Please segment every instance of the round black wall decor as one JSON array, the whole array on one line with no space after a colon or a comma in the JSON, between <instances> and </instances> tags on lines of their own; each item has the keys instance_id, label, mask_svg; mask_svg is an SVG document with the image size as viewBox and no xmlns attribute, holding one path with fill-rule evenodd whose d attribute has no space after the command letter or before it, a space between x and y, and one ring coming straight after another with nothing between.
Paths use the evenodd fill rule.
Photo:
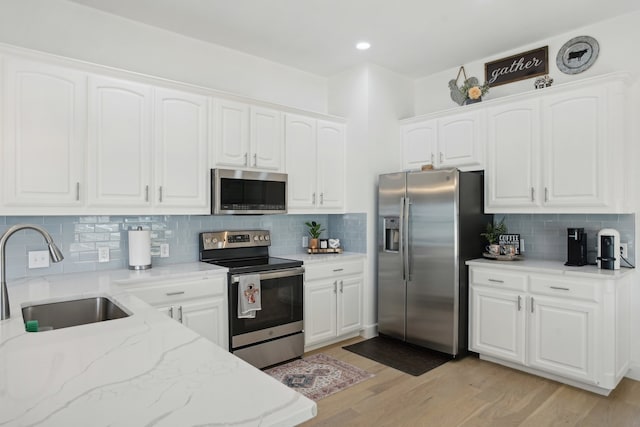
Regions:
<instances>
[{"instance_id":1,"label":"round black wall decor","mask_svg":"<svg viewBox=\"0 0 640 427\"><path fill-rule=\"evenodd\" d=\"M580 36L572 39L565 43L560 49L556 58L556 62L559 69L566 74L578 74L590 68L597 59L599 51L599 44L594 38L587 36Z\"/></svg>"}]
</instances>

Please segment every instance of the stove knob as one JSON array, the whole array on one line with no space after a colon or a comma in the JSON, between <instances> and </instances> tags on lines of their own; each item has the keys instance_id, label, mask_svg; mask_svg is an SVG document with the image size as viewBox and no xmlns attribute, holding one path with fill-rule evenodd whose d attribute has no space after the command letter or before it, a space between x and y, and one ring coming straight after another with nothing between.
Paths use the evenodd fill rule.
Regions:
<instances>
[{"instance_id":1,"label":"stove knob","mask_svg":"<svg viewBox=\"0 0 640 427\"><path fill-rule=\"evenodd\" d=\"M214 239L211 239L213 244L215 244L219 241L218 240L217 238L212 238Z\"/></svg>"},{"instance_id":2,"label":"stove knob","mask_svg":"<svg viewBox=\"0 0 640 427\"><path fill-rule=\"evenodd\" d=\"M270 236L269 235L265 235L264 238L267 242L268 241L270 240Z\"/></svg>"},{"instance_id":3,"label":"stove knob","mask_svg":"<svg viewBox=\"0 0 640 427\"><path fill-rule=\"evenodd\" d=\"M254 241L258 241L259 239L258 235L254 235Z\"/></svg>"},{"instance_id":4,"label":"stove knob","mask_svg":"<svg viewBox=\"0 0 640 427\"><path fill-rule=\"evenodd\" d=\"M260 241L264 240L264 236L262 235L260 235L259 238Z\"/></svg>"}]
</instances>

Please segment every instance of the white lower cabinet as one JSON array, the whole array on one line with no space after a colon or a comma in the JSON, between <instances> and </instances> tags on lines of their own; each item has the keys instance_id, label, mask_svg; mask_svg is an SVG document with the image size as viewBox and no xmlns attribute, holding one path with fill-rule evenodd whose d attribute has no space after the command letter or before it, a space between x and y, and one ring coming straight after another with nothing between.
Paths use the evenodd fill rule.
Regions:
<instances>
[{"instance_id":1,"label":"white lower cabinet","mask_svg":"<svg viewBox=\"0 0 640 427\"><path fill-rule=\"evenodd\" d=\"M145 283L128 287L128 291L172 318L223 348L228 350L228 328L226 274L213 274L194 279L158 281Z\"/></svg>"},{"instance_id":2,"label":"white lower cabinet","mask_svg":"<svg viewBox=\"0 0 640 427\"><path fill-rule=\"evenodd\" d=\"M359 334L362 324L363 263L361 259L352 261L305 264L304 307L305 350L315 348Z\"/></svg>"},{"instance_id":3,"label":"white lower cabinet","mask_svg":"<svg viewBox=\"0 0 640 427\"><path fill-rule=\"evenodd\" d=\"M620 272L605 276L592 267L593 276L573 275L571 270L559 268L556 274L541 273L536 268L517 270L470 261L470 279L470 350L479 353L482 358L606 395L615 387L628 369L630 361L630 338L629 321L630 275Z\"/></svg>"}]
</instances>

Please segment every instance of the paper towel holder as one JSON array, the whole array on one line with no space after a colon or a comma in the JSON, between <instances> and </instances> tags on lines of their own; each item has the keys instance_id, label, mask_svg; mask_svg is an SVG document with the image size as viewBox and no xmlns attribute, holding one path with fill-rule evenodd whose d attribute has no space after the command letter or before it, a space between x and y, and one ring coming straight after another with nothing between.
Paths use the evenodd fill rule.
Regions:
<instances>
[{"instance_id":1,"label":"paper towel holder","mask_svg":"<svg viewBox=\"0 0 640 427\"><path fill-rule=\"evenodd\" d=\"M129 270L146 270L152 268L150 249L150 230L143 230L141 226L138 226L136 230L128 230L129 244Z\"/></svg>"}]
</instances>

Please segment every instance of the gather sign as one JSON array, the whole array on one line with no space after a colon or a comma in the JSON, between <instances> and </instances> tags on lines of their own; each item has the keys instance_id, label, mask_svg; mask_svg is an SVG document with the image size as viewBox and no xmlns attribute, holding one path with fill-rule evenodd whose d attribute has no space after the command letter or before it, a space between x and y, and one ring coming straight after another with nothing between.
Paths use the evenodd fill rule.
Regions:
<instances>
[{"instance_id":1,"label":"gather sign","mask_svg":"<svg viewBox=\"0 0 640 427\"><path fill-rule=\"evenodd\" d=\"M491 62L485 63L485 80L492 87L520 80L531 78L536 76L548 74L548 45L540 48L504 58Z\"/></svg>"}]
</instances>

